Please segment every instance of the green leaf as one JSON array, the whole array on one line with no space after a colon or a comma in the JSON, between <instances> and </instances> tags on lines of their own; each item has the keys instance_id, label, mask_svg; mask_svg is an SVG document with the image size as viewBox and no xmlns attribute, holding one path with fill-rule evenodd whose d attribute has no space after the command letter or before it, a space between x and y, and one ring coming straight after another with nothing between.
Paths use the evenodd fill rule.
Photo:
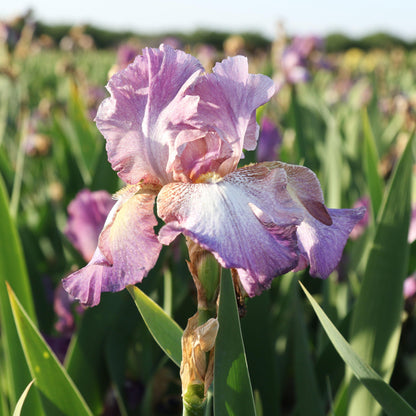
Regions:
<instances>
[{"instance_id":1,"label":"green leaf","mask_svg":"<svg viewBox=\"0 0 416 416\"><path fill-rule=\"evenodd\" d=\"M321 394L318 388L316 376L311 359L307 330L300 302L297 293L294 299L295 301L293 306L294 312L293 318L294 332L295 337L294 341L295 377L295 385L298 413L301 416L312 416L316 415L321 416L325 415L321 398Z\"/></svg>"},{"instance_id":2,"label":"green leaf","mask_svg":"<svg viewBox=\"0 0 416 416\"><path fill-rule=\"evenodd\" d=\"M275 330L270 312L273 306L270 291L265 291L260 295L249 299L247 303L247 313L241 321L241 325L248 365L250 369L250 373L253 389L261 401L264 415L270 415L277 416L279 413L279 393L276 374L277 364L274 339L272 336L272 330ZM258 341L261 338L262 342Z\"/></svg>"},{"instance_id":3,"label":"green leaf","mask_svg":"<svg viewBox=\"0 0 416 416\"><path fill-rule=\"evenodd\" d=\"M100 304L93 308L88 308L84 313L80 322L76 333L72 338L64 363L67 372L74 382L93 412L97 414L101 413L103 406L103 395L108 381L108 377L105 370L105 363L103 349L108 331L108 323L111 318L110 311L116 314L120 302L119 297L116 295L110 299L103 295Z\"/></svg>"},{"instance_id":4,"label":"green leaf","mask_svg":"<svg viewBox=\"0 0 416 416\"><path fill-rule=\"evenodd\" d=\"M1 340L3 345L4 355L4 370L7 377L8 390L11 407L14 408L20 395L31 379L13 320L12 313L5 288L6 280L11 285L21 299L24 306L32 320L35 320L35 313L31 291L22 249L17 231L11 217L8 206L7 195L2 178L0 176L0 234L2 237L0 239L0 314ZM31 395L33 399L29 400L32 414L40 414L40 403L39 398L35 395Z\"/></svg>"},{"instance_id":5,"label":"green leaf","mask_svg":"<svg viewBox=\"0 0 416 416\"><path fill-rule=\"evenodd\" d=\"M379 158L376 145L369 121L368 113L364 110L363 115L364 150L364 167L370 195L372 209L374 218L377 218L378 213L381 205L383 194L383 184L378 172L378 168Z\"/></svg>"},{"instance_id":6,"label":"green leaf","mask_svg":"<svg viewBox=\"0 0 416 416\"><path fill-rule=\"evenodd\" d=\"M327 130L325 140L325 145L324 149L325 155L330 155L330 157L326 157L322 160L324 177L324 182L323 189L325 189L325 200L328 207L335 208L340 208L342 204L342 199L343 181L345 174L344 161L342 145L342 139L337 121L331 116L327 116Z\"/></svg>"},{"instance_id":7,"label":"green leaf","mask_svg":"<svg viewBox=\"0 0 416 416\"><path fill-rule=\"evenodd\" d=\"M303 285L300 283L301 286L332 343L344 361L351 369L357 378L368 390L383 408L388 415L395 416L416 416L416 410L412 409L408 403L379 376L373 369L360 359L360 358L354 351L351 346L342 336L318 304ZM360 412L355 415L368 415L364 412Z\"/></svg>"},{"instance_id":8,"label":"green leaf","mask_svg":"<svg viewBox=\"0 0 416 416\"><path fill-rule=\"evenodd\" d=\"M138 320L127 318L135 313L135 307L126 291L115 293L102 293L100 304L93 308L87 308L79 322L77 333L72 339L64 364L69 375L75 383L94 414L99 414L103 412L105 392L109 384L109 375L113 384L120 387L125 380L120 377L114 377L115 373L124 375L127 345L129 338L134 331ZM109 362L109 351L114 351Z\"/></svg>"},{"instance_id":9,"label":"green leaf","mask_svg":"<svg viewBox=\"0 0 416 416\"><path fill-rule=\"evenodd\" d=\"M128 286L127 288L135 303L145 323L153 337L162 349L177 366L180 366L182 357L181 344L181 340L183 332L177 323L168 315L164 311L164 310L136 286Z\"/></svg>"},{"instance_id":10,"label":"green leaf","mask_svg":"<svg viewBox=\"0 0 416 416\"><path fill-rule=\"evenodd\" d=\"M240 325L240 321L235 298L235 293L233 284L229 269L225 269L221 278L220 299L218 314L219 328L215 346L214 379L214 414L217 416L223 415L236 416L251 416L255 415L255 406L244 348Z\"/></svg>"},{"instance_id":11,"label":"green leaf","mask_svg":"<svg viewBox=\"0 0 416 416\"><path fill-rule=\"evenodd\" d=\"M305 135L304 129L304 125L301 112L301 107L299 103L298 94L296 88L293 84L291 88L291 93L290 110L289 112L291 120L292 125L296 133L296 142L298 149L298 156L299 160L303 160L307 159L308 154L307 149L308 151L307 141Z\"/></svg>"},{"instance_id":12,"label":"green leaf","mask_svg":"<svg viewBox=\"0 0 416 416\"><path fill-rule=\"evenodd\" d=\"M411 406L416 407L416 381L414 381L406 387L401 393L404 399L408 401Z\"/></svg>"},{"instance_id":13,"label":"green leaf","mask_svg":"<svg viewBox=\"0 0 416 416\"><path fill-rule=\"evenodd\" d=\"M68 103L68 119L70 120L71 126L75 134L71 143L72 149L82 171L85 179L89 179L87 183L90 183L92 170L91 168L95 166L99 151L105 142L101 139L98 139L97 131L94 125L87 117L87 110L83 101L82 91L74 80L70 79L70 91Z\"/></svg>"},{"instance_id":14,"label":"green leaf","mask_svg":"<svg viewBox=\"0 0 416 416\"><path fill-rule=\"evenodd\" d=\"M403 283L407 274L409 253L409 246L407 241L411 207L410 201L412 166L412 140L410 140L400 160L387 190L378 216L375 235L368 259L359 295L353 311L350 335L350 341L353 348L362 359L371 366L388 382L395 364L401 329L401 316L403 308ZM353 380L349 405L349 414L354 415L361 413L369 416L378 412L377 405L365 389Z\"/></svg>"},{"instance_id":15,"label":"green leaf","mask_svg":"<svg viewBox=\"0 0 416 416\"><path fill-rule=\"evenodd\" d=\"M13 411L13 416L20 416L21 414L22 408L31 387L35 380L32 380L25 389L19 399L16 405L14 412Z\"/></svg>"},{"instance_id":16,"label":"green leaf","mask_svg":"<svg viewBox=\"0 0 416 416\"><path fill-rule=\"evenodd\" d=\"M10 287L8 286L9 297L14 319L29 368L33 378L35 378L35 384L42 397L46 415L75 415L80 416L84 415L93 416L76 387L52 351L46 343L23 307Z\"/></svg>"},{"instance_id":17,"label":"green leaf","mask_svg":"<svg viewBox=\"0 0 416 416\"><path fill-rule=\"evenodd\" d=\"M117 175L113 169L112 171L111 165L108 160L107 152L105 146L102 146L97 162L93 176L91 187L90 186L91 190L102 190L104 189L111 193L115 193L119 188L119 179Z\"/></svg>"}]
</instances>

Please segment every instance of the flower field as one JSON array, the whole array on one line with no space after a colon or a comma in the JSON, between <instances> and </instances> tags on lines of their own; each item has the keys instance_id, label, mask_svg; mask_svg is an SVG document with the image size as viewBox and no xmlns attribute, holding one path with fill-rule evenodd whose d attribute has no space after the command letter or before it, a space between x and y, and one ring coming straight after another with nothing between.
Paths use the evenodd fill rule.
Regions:
<instances>
[{"instance_id":1,"label":"flower field","mask_svg":"<svg viewBox=\"0 0 416 416\"><path fill-rule=\"evenodd\" d=\"M0 38L0 415L258 415L297 416L416 415L416 172L414 168L416 112L416 51L397 48L327 52L324 40L314 37L279 37L267 48L252 49L237 35L226 40L221 51L211 45L185 44L171 38L164 40L165 46L128 41L115 49L98 49L84 32L75 30L58 45L35 35L29 24L14 32L4 24Z\"/></svg>"}]
</instances>

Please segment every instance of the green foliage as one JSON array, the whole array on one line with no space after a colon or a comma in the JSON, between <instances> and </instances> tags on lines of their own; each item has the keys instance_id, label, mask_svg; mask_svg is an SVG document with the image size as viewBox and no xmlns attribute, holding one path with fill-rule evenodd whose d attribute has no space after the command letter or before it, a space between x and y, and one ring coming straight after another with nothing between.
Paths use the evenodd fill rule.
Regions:
<instances>
[{"instance_id":1,"label":"green foliage","mask_svg":"<svg viewBox=\"0 0 416 416\"><path fill-rule=\"evenodd\" d=\"M257 50L268 50L271 45L271 40L256 32L248 32L234 33L201 28L189 33L179 32L167 32L151 35L129 31L119 31L111 30L95 26L87 23L84 27L84 33L92 37L97 48L104 49L117 47L120 43L128 41L130 39L137 39L149 45L155 46L168 37L173 37L178 39L187 45L194 46L198 44L206 44L214 46L218 50L222 50L225 40L230 36L235 34L239 35L244 39L247 51L253 53ZM325 49L329 53L346 51L351 48L358 48L367 51L373 49L389 50L393 48L404 48L412 51L415 47L415 42L410 42L388 33L382 32L378 32L359 38L353 38L342 33L331 33L325 37ZM58 44L64 37L69 35L71 29L71 25L52 25L41 22L37 22L35 30L35 36L46 35L50 37Z\"/></svg>"},{"instance_id":2,"label":"green foliage","mask_svg":"<svg viewBox=\"0 0 416 416\"><path fill-rule=\"evenodd\" d=\"M144 43L155 46L168 37L173 37L178 39L187 45L207 44L213 46L219 50L223 50L224 41L234 33L228 32L224 32L200 28L190 33L174 32L167 32L154 35L149 35L142 33L136 33L132 31L117 31L101 28L88 24L84 26L84 33L92 37L97 48L101 49L112 48L117 46L121 43L133 38L140 40ZM40 22L36 25L35 36L48 35L58 44L64 36L68 36L72 27L68 25L50 25ZM244 32L239 34L246 41L246 47L249 52L253 52L259 49L268 49L270 46L270 40L258 33L252 32Z\"/></svg>"},{"instance_id":3,"label":"green foliage","mask_svg":"<svg viewBox=\"0 0 416 416\"><path fill-rule=\"evenodd\" d=\"M375 399L381 404L388 415L393 416L411 416L416 415L416 410L412 409L380 376L359 357L339 332L303 285L302 286L303 290L311 303L313 308L332 343L346 363L349 365L357 378L368 390Z\"/></svg>"},{"instance_id":4,"label":"green foliage","mask_svg":"<svg viewBox=\"0 0 416 416\"><path fill-rule=\"evenodd\" d=\"M178 367L180 365L182 355L181 350L181 339L183 331L152 299L147 296L138 288L134 286L129 286L128 289L133 299L149 330L156 341L163 350L172 360Z\"/></svg>"},{"instance_id":5,"label":"green foliage","mask_svg":"<svg viewBox=\"0 0 416 416\"><path fill-rule=\"evenodd\" d=\"M3 358L2 362L3 376L2 384L8 392L9 396L9 400L11 408L16 406L18 398L30 380L28 369L13 321L12 313L6 291L6 284L11 285L20 296L32 319L36 319L32 297L22 250L15 226L12 220L8 207L8 203L4 185L0 176L0 234L8 237L0 239L0 303L1 335ZM32 399L31 407L33 414L40 414L39 398L35 395Z\"/></svg>"},{"instance_id":6,"label":"green foliage","mask_svg":"<svg viewBox=\"0 0 416 416\"><path fill-rule=\"evenodd\" d=\"M20 416L22 411L22 407L23 407L25 401L30 389L33 384L35 380L32 380L25 389L21 396L20 397L17 403L13 413L13 416Z\"/></svg>"},{"instance_id":7,"label":"green foliage","mask_svg":"<svg viewBox=\"0 0 416 416\"><path fill-rule=\"evenodd\" d=\"M408 268L408 232L411 208L410 203L412 159L412 141L410 139L387 189L377 220L375 236L372 244L359 295L356 302L352 317L350 338L352 348L388 382L390 378L396 358L401 328L401 318L403 307L403 284ZM374 404L360 388L353 382L351 387L350 410L350 415L354 415L358 411L364 411L368 416L379 413L375 410ZM388 310L384 307L389 304ZM401 201L398 205L397 199Z\"/></svg>"},{"instance_id":8,"label":"green foliage","mask_svg":"<svg viewBox=\"0 0 416 416\"><path fill-rule=\"evenodd\" d=\"M14 319L29 368L32 376L35 380L35 384L41 395L45 413L49 415L73 415L73 414L90 416L92 414L70 378L69 378L64 369L31 320L14 293L8 285L9 298Z\"/></svg>"},{"instance_id":9,"label":"green foliage","mask_svg":"<svg viewBox=\"0 0 416 416\"><path fill-rule=\"evenodd\" d=\"M333 33L326 36L325 41L325 47L326 51L330 53L344 51L357 46L357 42L348 36L341 33Z\"/></svg>"},{"instance_id":10,"label":"green foliage","mask_svg":"<svg viewBox=\"0 0 416 416\"><path fill-rule=\"evenodd\" d=\"M220 301L218 313L219 329L215 346L214 379L214 414L218 415L247 416L255 416L255 406L244 347L239 320L239 316L230 272L228 270L223 273L221 280Z\"/></svg>"},{"instance_id":11,"label":"green foliage","mask_svg":"<svg viewBox=\"0 0 416 416\"><path fill-rule=\"evenodd\" d=\"M374 49L389 50L395 48L404 48L409 50L414 49L414 43L408 42L396 36L383 32L379 32L359 38L353 38L341 33L337 33L329 34L325 39L326 52L340 52L345 51L351 48L358 48L367 51Z\"/></svg>"},{"instance_id":12,"label":"green foliage","mask_svg":"<svg viewBox=\"0 0 416 416\"><path fill-rule=\"evenodd\" d=\"M359 46L364 50L377 49L375 48L382 49L387 49L387 50L400 47L404 48L408 48L409 44L405 41L398 37L387 33L382 32L378 32L367 36L362 37L359 41Z\"/></svg>"}]
</instances>

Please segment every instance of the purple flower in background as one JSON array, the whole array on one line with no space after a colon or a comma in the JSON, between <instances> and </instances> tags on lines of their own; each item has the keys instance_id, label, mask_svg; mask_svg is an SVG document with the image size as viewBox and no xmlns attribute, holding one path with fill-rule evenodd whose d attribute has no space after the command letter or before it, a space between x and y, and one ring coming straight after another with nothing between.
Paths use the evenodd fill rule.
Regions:
<instances>
[{"instance_id":1,"label":"purple flower in background","mask_svg":"<svg viewBox=\"0 0 416 416\"><path fill-rule=\"evenodd\" d=\"M54 311L58 318L58 320L55 324L55 329L60 333L64 335L68 335L72 334L75 326L75 322L74 317L71 310L71 304L73 303L73 299L63 288L61 284L56 287L54 294Z\"/></svg>"},{"instance_id":2,"label":"purple flower in background","mask_svg":"<svg viewBox=\"0 0 416 416\"><path fill-rule=\"evenodd\" d=\"M173 36L168 36L170 37L166 37L163 41L163 44L170 47L174 49L181 49L183 46L183 44L181 40Z\"/></svg>"},{"instance_id":3,"label":"purple flower in background","mask_svg":"<svg viewBox=\"0 0 416 416\"><path fill-rule=\"evenodd\" d=\"M295 36L291 43L291 47L298 52L301 57L305 59L310 57L311 54L315 51L322 50L324 46L324 41L321 37L313 35L307 36Z\"/></svg>"},{"instance_id":4,"label":"purple flower in background","mask_svg":"<svg viewBox=\"0 0 416 416\"><path fill-rule=\"evenodd\" d=\"M370 198L367 196L365 196L361 198L354 204L354 208L358 208L363 207L366 209L364 216L361 219L354 227L350 235L351 239L358 239L364 232L368 226L369 220L369 216L368 212L370 207Z\"/></svg>"},{"instance_id":5,"label":"purple flower in background","mask_svg":"<svg viewBox=\"0 0 416 416\"><path fill-rule=\"evenodd\" d=\"M16 29L13 24L14 23L8 22L0 21L0 45L4 44L10 49L8 50L13 50L17 44L19 40L20 36L20 34Z\"/></svg>"},{"instance_id":6,"label":"purple flower in background","mask_svg":"<svg viewBox=\"0 0 416 416\"><path fill-rule=\"evenodd\" d=\"M117 65L119 69L119 70L123 69L128 66L131 62L133 62L135 58L139 51L137 47L128 43L119 46L117 52Z\"/></svg>"},{"instance_id":7,"label":"purple flower in background","mask_svg":"<svg viewBox=\"0 0 416 416\"><path fill-rule=\"evenodd\" d=\"M99 235L103 227L108 214L115 203L110 194L105 191L99 191L91 192L87 188L78 193L75 199L69 204L68 208L69 218L64 232L67 238L80 253L86 261L90 261L95 251L97 244Z\"/></svg>"},{"instance_id":8,"label":"purple flower in background","mask_svg":"<svg viewBox=\"0 0 416 416\"><path fill-rule=\"evenodd\" d=\"M196 55L198 59L206 70L211 70L214 63L217 55L217 51L215 47L211 45L205 44L201 44L203 45L199 45L196 49Z\"/></svg>"},{"instance_id":9,"label":"purple flower in background","mask_svg":"<svg viewBox=\"0 0 416 416\"><path fill-rule=\"evenodd\" d=\"M110 69L108 75L109 78L118 72L125 68L134 60L136 56L139 52L139 48L133 44L129 43L124 43L119 46L117 50L117 55L116 62ZM102 101L105 97L100 100Z\"/></svg>"},{"instance_id":10,"label":"purple flower in background","mask_svg":"<svg viewBox=\"0 0 416 416\"><path fill-rule=\"evenodd\" d=\"M274 122L268 118L264 117L261 123L260 132L256 153L258 162L273 161L277 159L280 146L282 141L282 137L279 130Z\"/></svg>"},{"instance_id":11,"label":"purple flower in background","mask_svg":"<svg viewBox=\"0 0 416 416\"><path fill-rule=\"evenodd\" d=\"M95 120L94 119L96 115L98 106L101 101L105 98L106 94L105 90L101 87L99 87L92 85L88 85L85 92L86 94L86 101L88 109L88 115L91 120Z\"/></svg>"},{"instance_id":12,"label":"purple flower in background","mask_svg":"<svg viewBox=\"0 0 416 416\"><path fill-rule=\"evenodd\" d=\"M313 35L311 36L297 36L293 38L291 43L283 50L279 64L281 72L278 76L276 82L280 86L285 82L289 84L295 84L307 82L310 78L310 72L309 70L311 65L321 67L323 68L329 66L323 61L320 55L317 60L314 53L323 49L324 43L322 38Z\"/></svg>"},{"instance_id":13,"label":"purple flower in background","mask_svg":"<svg viewBox=\"0 0 416 416\"><path fill-rule=\"evenodd\" d=\"M416 274L412 274L412 275L406 278L404 282L403 289L403 293L406 300L411 298L416 297Z\"/></svg>"},{"instance_id":14,"label":"purple flower in background","mask_svg":"<svg viewBox=\"0 0 416 416\"><path fill-rule=\"evenodd\" d=\"M99 235L103 227L108 214L115 203L110 194L105 191L99 191L91 192L87 188L78 193L73 201L69 204L68 209L69 218L64 232L68 239L81 254L86 261L90 261L93 255L98 242ZM75 328L75 321L71 306L75 299L60 285L55 288L53 298L54 310L58 319L55 325L55 329L68 341ZM65 351L65 342L59 340L59 338L54 338L54 344L59 350L62 356ZM78 310L77 313L82 313L82 310Z\"/></svg>"},{"instance_id":15,"label":"purple flower in background","mask_svg":"<svg viewBox=\"0 0 416 416\"><path fill-rule=\"evenodd\" d=\"M284 80L290 84L294 84L306 82L310 79L310 75L306 65L306 60L304 56L295 48L293 46L289 46L283 51L280 64Z\"/></svg>"},{"instance_id":16,"label":"purple flower in background","mask_svg":"<svg viewBox=\"0 0 416 416\"><path fill-rule=\"evenodd\" d=\"M216 64L211 73L205 73L199 61L186 53L161 45L159 49L146 48L126 69L113 76L107 87L111 96L101 104L96 117L97 126L105 138L109 162L128 186L115 195L117 202L110 211L99 238L97 249L88 265L63 280L64 288L83 304L98 305L102 291L117 291L141 281L155 264L163 244L168 245L181 233L212 253L223 267L236 269L243 287L250 297L268 288L275 276L310 265L310 275L326 278L337 266L350 231L364 215L364 209L329 209L325 207L320 185L314 173L305 167L275 162L260 163L236 169L244 150L254 150L257 144L258 128L255 117L257 108L267 102L275 92L274 82L266 76L249 74L247 59L241 56L226 59ZM154 229L157 221L153 210L156 201L157 214L165 223L156 236Z\"/></svg>"}]
</instances>

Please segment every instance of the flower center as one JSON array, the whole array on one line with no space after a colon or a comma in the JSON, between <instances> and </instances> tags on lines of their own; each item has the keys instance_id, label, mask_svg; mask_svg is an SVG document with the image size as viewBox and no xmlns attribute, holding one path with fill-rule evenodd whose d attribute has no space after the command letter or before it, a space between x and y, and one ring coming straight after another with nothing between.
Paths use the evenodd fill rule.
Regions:
<instances>
[{"instance_id":1,"label":"flower center","mask_svg":"<svg viewBox=\"0 0 416 416\"><path fill-rule=\"evenodd\" d=\"M196 179L195 183L216 183L222 180L222 177L216 172L209 172L202 174Z\"/></svg>"}]
</instances>

